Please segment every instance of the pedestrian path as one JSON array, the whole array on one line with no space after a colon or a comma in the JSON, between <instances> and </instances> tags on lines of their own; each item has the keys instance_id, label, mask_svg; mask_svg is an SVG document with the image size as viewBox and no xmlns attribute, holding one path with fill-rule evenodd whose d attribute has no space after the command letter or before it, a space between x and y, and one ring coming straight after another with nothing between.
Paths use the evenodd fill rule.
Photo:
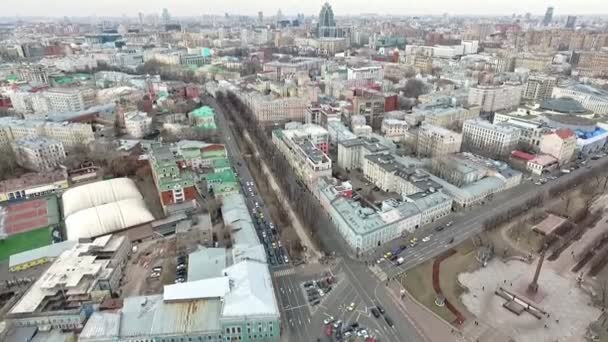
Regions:
<instances>
[{"instance_id":1,"label":"pedestrian path","mask_svg":"<svg viewBox=\"0 0 608 342\"><path fill-rule=\"evenodd\" d=\"M373 265L369 267L372 272L380 281L384 281L387 279L387 275L386 274L382 269L375 265Z\"/></svg>"},{"instance_id":2,"label":"pedestrian path","mask_svg":"<svg viewBox=\"0 0 608 342\"><path fill-rule=\"evenodd\" d=\"M294 275L296 273L294 268L287 268L289 269L284 269L273 272L273 276L276 278L277 277L281 277L290 275Z\"/></svg>"}]
</instances>

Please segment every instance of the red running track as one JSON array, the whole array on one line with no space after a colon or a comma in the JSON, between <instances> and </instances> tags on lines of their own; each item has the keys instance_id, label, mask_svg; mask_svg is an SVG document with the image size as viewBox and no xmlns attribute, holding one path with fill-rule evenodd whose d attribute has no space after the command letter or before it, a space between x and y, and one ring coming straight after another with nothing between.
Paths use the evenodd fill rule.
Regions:
<instances>
[{"instance_id":1,"label":"red running track","mask_svg":"<svg viewBox=\"0 0 608 342\"><path fill-rule=\"evenodd\" d=\"M442 292L439 281L440 265L442 261L456 253L456 250L450 249L436 258L433 263L432 275L432 279L433 287L437 295L445 297ZM445 298L445 305L448 310L456 317L454 324L460 325L465 322L465 318L459 310L451 303Z\"/></svg>"}]
</instances>

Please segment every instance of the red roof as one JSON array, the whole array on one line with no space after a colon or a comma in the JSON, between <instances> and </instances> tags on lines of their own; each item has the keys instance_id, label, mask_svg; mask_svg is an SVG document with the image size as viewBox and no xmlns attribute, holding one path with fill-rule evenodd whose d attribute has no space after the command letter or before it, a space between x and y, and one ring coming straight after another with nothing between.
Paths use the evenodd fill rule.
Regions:
<instances>
[{"instance_id":1,"label":"red roof","mask_svg":"<svg viewBox=\"0 0 608 342\"><path fill-rule=\"evenodd\" d=\"M517 158L522 159L528 161L532 160L536 157L533 155L522 151L516 150L514 151L512 151L511 156Z\"/></svg>"},{"instance_id":2,"label":"red roof","mask_svg":"<svg viewBox=\"0 0 608 342\"><path fill-rule=\"evenodd\" d=\"M571 129L568 128L564 129L559 129L554 132L562 139L566 139L574 136L575 134Z\"/></svg>"},{"instance_id":3,"label":"red roof","mask_svg":"<svg viewBox=\"0 0 608 342\"><path fill-rule=\"evenodd\" d=\"M223 150L225 149L224 145L220 144L214 144L206 146L201 149L203 151L210 151Z\"/></svg>"}]
</instances>

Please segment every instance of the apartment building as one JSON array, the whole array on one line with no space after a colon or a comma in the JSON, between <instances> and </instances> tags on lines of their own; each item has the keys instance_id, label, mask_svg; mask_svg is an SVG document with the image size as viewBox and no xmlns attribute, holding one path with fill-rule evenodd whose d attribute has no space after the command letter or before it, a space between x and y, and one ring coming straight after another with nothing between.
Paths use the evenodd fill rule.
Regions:
<instances>
[{"instance_id":1,"label":"apartment building","mask_svg":"<svg viewBox=\"0 0 608 342\"><path fill-rule=\"evenodd\" d=\"M544 123L536 118L520 117L512 115L506 114L495 113L493 123L494 125L501 124L512 126L520 130L519 144L527 147L527 148L536 152L539 151L541 141L545 133L549 131L549 127Z\"/></svg>"},{"instance_id":2,"label":"apartment building","mask_svg":"<svg viewBox=\"0 0 608 342\"><path fill-rule=\"evenodd\" d=\"M388 118L383 118L381 126L381 133L386 137L391 139L396 142L401 141L405 139L406 132L408 131L409 126L405 120L394 119Z\"/></svg>"},{"instance_id":3,"label":"apartment building","mask_svg":"<svg viewBox=\"0 0 608 342\"><path fill-rule=\"evenodd\" d=\"M431 106L414 109L414 113L423 117L425 123L427 123L436 126L446 127L461 126L465 120L474 119L479 117L481 107L477 106L473 106L468 108L462 107L452 107L447 105L445 106Z\"/></svg>"},{"instance_id":4,"label":"apartment building","mask_svg":"<svg viewBox=\"0 0 608 342\"><path fill-rule=\"evenodd\" d=\"M462 141L462 135L442 127L423 123L418 130L418 136L416 148L417 155L420 157L439 157L446 154L460 152Z\"/></svg>"},{"instance_id":5,"label":"apartment building","mask_svg":"<svg viewBox=\"0 0 608 342\"><path fill-rule=\"evenodd\" d=\"M372 138L359 137L354 139L338 141L338 166L346 170L361 169L363 168L365 155L372 154L390 153L390 148L382 144L378 139Z\"/></svg>"},{"instance_id":6,"label":"apartment building","mask_svg":"<svg viewBox=\"0 0 608 342\"><path fill-rule=\"evenodd\" d=\"M384 77L384 72L382 66L368 66L364 67L347 67L347 83L351 86L359 87L367 85L374 82L381 83Z\"/></svg>"},{"instance_id":7,"label":"apartment building","mask_svg":"<svg viewBox=\"0 0 608 342\"><path fill-rule=\"evenodd\" d=\"M574 73L583 77L604 77L608 76L608 53L604 51L599 52L597 51L582 51L578 52L574 52L572 58L574 66Z\"/></svg>"},{"instance_id":8,"label":"apartment building","mask_svg":"<svg viewBox=\"0 0 608 342\"><path fill-rule=\"evenodd\" d=\"M474 152L484 156L493 158L507 156L516 148L521 134L520 130L514 127L502 124L494 125L488 121L481 119L466 120L463 125L462 142L462 149Z\"/></svg>"},{"instance_id":9,"label":"apartment building","mask_svg":"<svg viewBox=\"0 0 608 342\"><path fill-rule=\"evenodd\" d=\"M152 119L147 113L138 111L133 111L124 113L124 119L125 129L126 133L135 138L142 138L151 131L152 127Z\"/></svg>"},{"instance_id":10,"label":"apartment building","mask_svg":"<svg viewBox=\"0 0 608 342\"><path fill-rule=\"evenodd\" d=\"M273 97L269 95L265 96L256 92L247 92L241 94L241 99L249 106L257 120L263 123L267 123L293 121L304 121L308 104L306 99L298 97Z\"/></svg>"},{"instance_id":11,"label":"apartment building","mask_svg":"<svg viewBox=\"0 0 608 342\"><path fill-rule=\"evenodd\" d=\"M62 143L54 140L43 137L36 137L32 136L18 139L12 142L11 146L16 158L18 164L27 169L40 172L45 171L52 170L58 167L65 158L66 154Z\"/></svg>"},{"instance_id":12,"label":"apartment building","mask_svg":"<svg viewBox=\"0 0 608 342\"><path fill-rule=\"evenodd\" d=\"M49 101L49 110L57 112L70 112L83 111L95 105L96 103L96 93L94 89L88 88L52 88L45 92L44 93L44 97Z\"/></svg>"},{"instance_id":13,"label":"apartment building","mask_svg":"<svg viewBox=\"0 0 608 342\"><path fill-rule=\"evenodd\" d=\"M476 85L471 87L469 91L468 101L469 105L477 105L481 107L481 112L492 113L499 110L514 108L520 104L522 98L523 86L519 84L506 83L506 84L497 86L491 85Z\"/></svg>"},{"instance_id":14,"label":"apartment building","mask_svg":"<svg viewBox=\"0 0 608 342\"><path fill-rule=\"evenodd\" d=\"M0 118L0 143L7 143L21 138L33 136L40 136L49 138L57 141L61 143L67 148L78 145L86 144L94 140L94 135L91 126L87 124L75 123L60 123L32 120L23 120L10 117Z\"/></svg>"},{"instance_id":15,"label":"apartment building","mask_svg":"<svg viewBox=\"0 0 608 342\"><path fill-rule=\"evenodd\" d=\"M284 155L291 166L301 179L310 189L314 189L317 181L320 177L331 176L332 172L332 162L326 153L328 152L328 132L320 126L310 124L306 124L299 128L282 130L278 129L272 132L272 141Z\"/></svg>"},{"instance_id":16,"label":"apartment building","mask_svg":"<svg viewBox=\"0 0 608 342\"><path fill-rule=\"evenodd\" d=\"M531 75L527 81L524 89L522 98L525 100L535 102L541 102L548 99L552 96L553 89L557 84L557 78L551 76L537 75Z\"/></svg>"},{"instance_id":17,"label":"apartment building","mask_svg":"<svg viewBox=\"0 0 608 342\"><path fill-rule=\"evenodd\" d=\"M544 134L540 143L540 151L545 154L547 154L557 159L560 165L569 162L572 158L577 147L577 138L575 133L569 129L557 129L556 131Z\"/></svg>"},{"instance_id":18,"label":"apartment building","mask_svg":"<svg viewBox=\"0 0 608 342\"><path fill-rule=\"evenodd\" d=\"M541 71L549 67L552 63L553 55L549 54L539 54L523 53L518 55L515 59L515 68L523 68L527 69L531 71Z\"/></svg>"}]
</instances>

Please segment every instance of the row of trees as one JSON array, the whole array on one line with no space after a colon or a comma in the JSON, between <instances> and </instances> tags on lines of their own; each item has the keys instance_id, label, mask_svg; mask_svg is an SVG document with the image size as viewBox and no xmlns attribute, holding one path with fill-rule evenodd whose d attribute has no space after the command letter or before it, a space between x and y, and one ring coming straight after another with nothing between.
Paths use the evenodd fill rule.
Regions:
<instances>
[{"instance_id":1,"label":"row of trees","mask_svg":"<svg viewBox=\"0 0 608 342\"><path fill-rule=\"evenodd\" d=\"M280 176L278 180L279 185L303 224L309 228L313 239L326 253L332 250L328 245L331 241L327 231L333 224L329 219L321 205L315 197L299 180L296 174L281 152L276 148L264 127L258 123L250 109L232 92L225 94L218 92L216 98L221 107L235 126L235 132L239 139L243 138L242 134L248 131L258 150L273 173Z\"/></svg>"},{"instance_id":2,"label":"row of trees","mask_svg":"<svg viewBox=\"0 0 608 342\"><path fill-rule=\"evenodd\" d=\"M502 211L486 219L483 223L483 228L486 230L490 230L494 229L498 227L502 224L509 221L530 209L542 205L545 199L545 193L540 193L535 196L529 199L528 200L508 209Z\"/></svg>"}]
</instances>

